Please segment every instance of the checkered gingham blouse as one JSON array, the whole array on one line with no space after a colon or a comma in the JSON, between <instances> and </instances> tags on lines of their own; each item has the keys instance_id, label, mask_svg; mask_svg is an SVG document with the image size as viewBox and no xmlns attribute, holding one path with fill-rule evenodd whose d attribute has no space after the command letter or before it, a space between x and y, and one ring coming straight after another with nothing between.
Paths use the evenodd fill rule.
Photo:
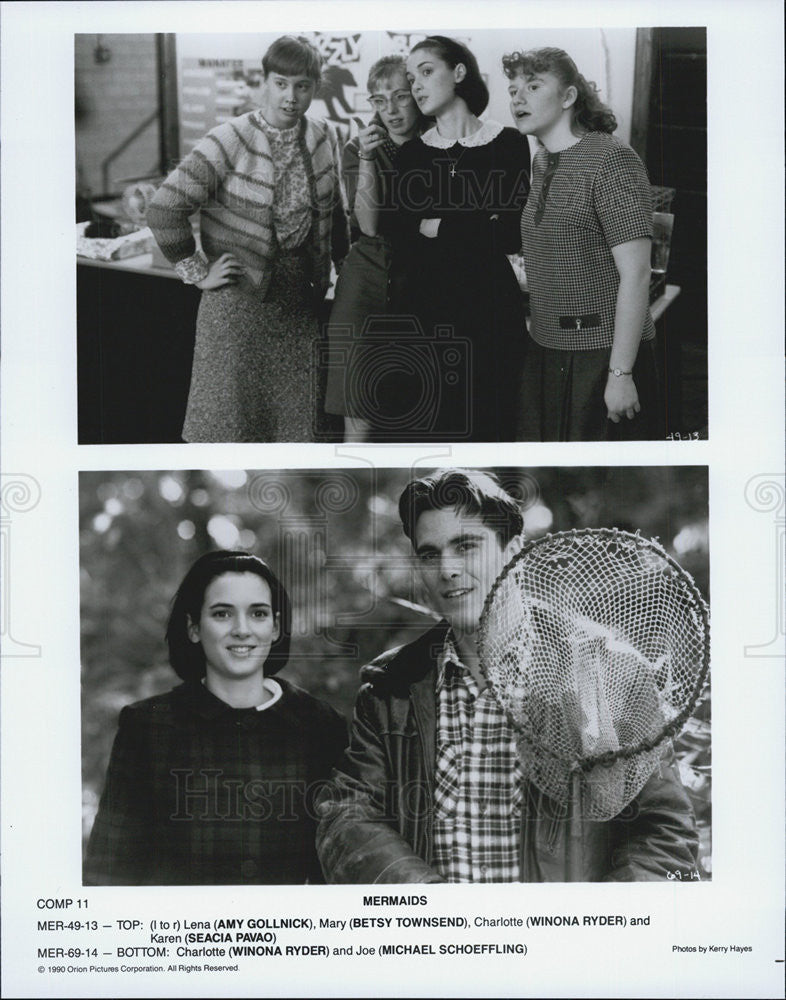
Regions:
<instances>
[{"instance_id":1,"label":"checkered gingham blouse","mask_svg":"<svg viewBox=\"0 0 786 1000\"><path fill-rule=\"evenodd\" d=\"M542 148L534 157L531 193L522 215L522 245L531 303L531 336L541 346L566 350L586 350L611 347L614 333L614 318L619 278L611 248L640 237L652 238L652 195L645 168L635 151L614 136L590 131L575 145L552 155ZM648 308L641 339L650 341L656 333Z\"/></svg>"},{"instance_id":2,"label":"checkered gingham blouse","mask_svg":"<svg viewBox=\"0 0 786 1000\"><path fill-rule=\"evenodd\" d=\"M434 866L450 882L511 882L520 880L521 770L514 736L503 711L489 687L480 693L473 677L459 659L454 645L448 636L439 667L436 687L438 707L434 831Z\"/></svg>"}]
</instances>

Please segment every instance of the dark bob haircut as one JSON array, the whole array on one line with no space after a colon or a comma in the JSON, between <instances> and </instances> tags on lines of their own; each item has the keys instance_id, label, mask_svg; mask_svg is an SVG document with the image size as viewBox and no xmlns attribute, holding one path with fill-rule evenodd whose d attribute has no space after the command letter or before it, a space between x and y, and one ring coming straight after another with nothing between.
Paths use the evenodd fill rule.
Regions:
<instances>
[{"instance_id":1,"label":"dark bob haircut","mask_svg":"<svg viewBox=\"0 0 786 1000\"><path fill-rule=\"evenodd\" d=\"M323 58L316 47L304 36L285 35L274 41L263 56L262 63L265 79L272 72L285 76L308 76L318 85L321 81Z\"/></svg>"},{"instance_id":2,"label":"dark bob haircut","mask_svg":"<svg viewBox=\"0 0 786 1000\"><path fill-rule=\"evenodd\" d=\"M404 533L415 545L415 532L418 519L424 511L448 509L470 516L479 516L485 525L495 531L503 548L515 537L523 532L523 517L519 504L501 486L496 476L491 473L462 469L448 469L438 471L409 483L399 498L399 513Z\"/></svg>"},{"instance_id":3,"label":"dark bob haircut","mask_svg":"<svg viewBox=\"0 0 786 1000\"><path fill-rule=\"evenodd\" d=\"M564 89L572 85L577 91L577 97L572 109L573 115L572 122L573 132L584 130L612 133L617 129L617 120L610 108L601 101L596 83L587 80L579 71L574 61L564 50L553 47L544 47L523 52L517 51L502 57L503 71L510 80L519 75L529 77L548 72L556 76Z\"/></svg>"},{"instance_id":4,"label":"dark bob haircut","mask_svg":"<svg viewBox=\"0 0 786 1000\"><path fill-rule=\"evenodd\" d=\"M266 581L270 588L274 615L278 615L279 637L273 643L265 663L265 676L270 676L284 667L288 660L291 637L291 604L286 590L268 565L259 557L243 551L216 550L201 556L186 573L174 597L166 631L170 663L178 676L187 681L200 679L206 675L206 665L201 643L192 643L188 633L189 617L194 623L200 619L206 589L214 579L226 573L253 573Z\"/></svg>"},{"instance_id":5,"label":"dark bob haircut","mask_svg":"<svg viewBox=\"0 0 786 1000\"><path fill-rule=\"evenodd\" d=\"M465 79L456 84L455 93L464 100L471 113L478 116L485 110L489 102L489 91L481 76L476 58L464 44L448 37L439 35L427 37L413 46L411 53L423 48L432 51L453 70L459 64L464 64L466 71Z\"/></svg>"}]
</instances>

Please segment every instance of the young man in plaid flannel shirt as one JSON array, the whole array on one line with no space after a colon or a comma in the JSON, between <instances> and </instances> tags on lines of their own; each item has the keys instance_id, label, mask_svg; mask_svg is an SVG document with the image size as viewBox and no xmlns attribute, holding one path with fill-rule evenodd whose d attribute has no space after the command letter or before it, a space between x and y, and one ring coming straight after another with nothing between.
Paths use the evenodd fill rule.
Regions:
<instances>
[{"instance_id":1,"label":"young man in plaid flannel shirt","mask_svg":"<svg viewBox=\"0 0 786 1000\"><path fill-rule=\"evenodd\" d=\"M565 818L522 776L514 732L480 670L475 637L484 601L500 570L521 546L523 519L518 505L490 474L463 470L447 470L409 483L398 502L403 528L412 543L430 599L444 620L413 642L385 653L362 670L365 682L358 695L350 743L330 794L322 796L317 846L328 882L371 883L565 881ZM698 841L692 809L672 761L666 760L622 815L609 822L591 824L584 843L584 880L657 880L694 869Z\"/></svg>"}]
</instances>

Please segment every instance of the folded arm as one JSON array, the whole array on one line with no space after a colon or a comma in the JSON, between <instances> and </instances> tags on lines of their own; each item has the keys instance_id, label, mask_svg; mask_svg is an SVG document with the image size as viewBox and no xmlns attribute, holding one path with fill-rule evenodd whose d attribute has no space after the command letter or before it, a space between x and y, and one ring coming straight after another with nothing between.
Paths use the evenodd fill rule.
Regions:
<instances>
[{"instance_id":1,"label":"folded arm","mask_svg":"<svg viewBox=\"0 0 786 1000\"><path fill-rule=\"evenodd\" d=\"M464 205L461 210L452 212L439 221L437 236L441 240L471 247L490 245L494 250L507 254L518 253L521 243L520 219L530 189L530 155L527 140L519 133L505 131L495 142L495 155L491 169L486 176L477 176L469 170L464 177Z\"/></svg>"}]
</instances>

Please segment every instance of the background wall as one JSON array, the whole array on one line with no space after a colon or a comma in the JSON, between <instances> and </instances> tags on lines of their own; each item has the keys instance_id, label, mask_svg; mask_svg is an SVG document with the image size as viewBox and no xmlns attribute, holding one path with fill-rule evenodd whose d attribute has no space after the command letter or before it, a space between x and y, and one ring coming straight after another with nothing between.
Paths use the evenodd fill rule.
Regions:
<instances>
[{"instance_id":1,"label":"background wall","mask_svg":"<svg viewBox=\"0 0 786 1000\"><path fill-rule=\"evenodd\" d=\"M150 124L140 136L111 166L110 175L113 182L107 191L103 190L101 164L105 157L122 143L130 133L158 108L155 37L151 34L76 34L74 38L76 173L77 194L84 198L122 191L125 184L114 179L151 174L157 171L159 162L159 133L157 120ZM99 60L106 54L107 61L97 61L97 48Z\"/></svg>"},{"instance_id":2,"label":"background wall","mask_svg":"<svg viewBox=\"0 0 786 1000\"><path fill-rule=\"evenodd\" d=\"M101 162L158 108L155 36L151 34L76 35L75 40L75 90L77 194L85 199L122 191L129 178L154 174L159 168L159 122L153 121L111 165L109 185L104 189ZM605 100L612 106L619 120L618 136L629 141L635 60L635 28L600 29L524 29L515 33L490 30L456 34L474 51L490 89L490 104L484 117L494 118L507 125L511 123L501 56L510 49L554 45L567 49L585 76L597 83ZM206 102L199 96L206 79L183 78L195 72L238 80L237 102L227 99L233 88L221 92L218 118L230 117L257 104L257 83L263 53L280 32L263 33L176 34L181 156L216 122L213 92ZM404 54L424 36L422 32L336 32L307 33L322 50L328 68L325 99L315 99L309 115L345 123L348 136L357 130L351 116L370 117L365 86L369 68L379 56L396 52ZM184 84L193 88L191 94L182 92Z\"/></svg>"},{"instance_id":3,"label":"background wall","mask_svg":"<svg viewBox=\"0 0 786 1000\"><path fill-rule=\"evenodd\" d=\"M515 48L523 49L548 45L562 47L572 55L582 73L597 84L605 100L613 107L620 124L617 134L625 141L629 141L635 58L635 28L600 29L552 29L522 30L517 32L488 30L454 34L468 45L478 59L481 72L489 78L490 102L485 117L495 118L506 125L511 124L505 78L501 69L501 55ZM354 113L368 114L366 83L369 68L380 56L399 52L406 55L413 44L425 37L423 32L337 32L305 33L316 41L330 65L348 70L355 83L344 77L343 94ZM241 60L260 65L262 54L280 32L265 34L177 34L176 39L179 73L185 60ZM324 101L315 100L309 113L313 117L333 117ZM336 104L337 116L349 122L351 115Z\"/></svg>"}]
</instances>

